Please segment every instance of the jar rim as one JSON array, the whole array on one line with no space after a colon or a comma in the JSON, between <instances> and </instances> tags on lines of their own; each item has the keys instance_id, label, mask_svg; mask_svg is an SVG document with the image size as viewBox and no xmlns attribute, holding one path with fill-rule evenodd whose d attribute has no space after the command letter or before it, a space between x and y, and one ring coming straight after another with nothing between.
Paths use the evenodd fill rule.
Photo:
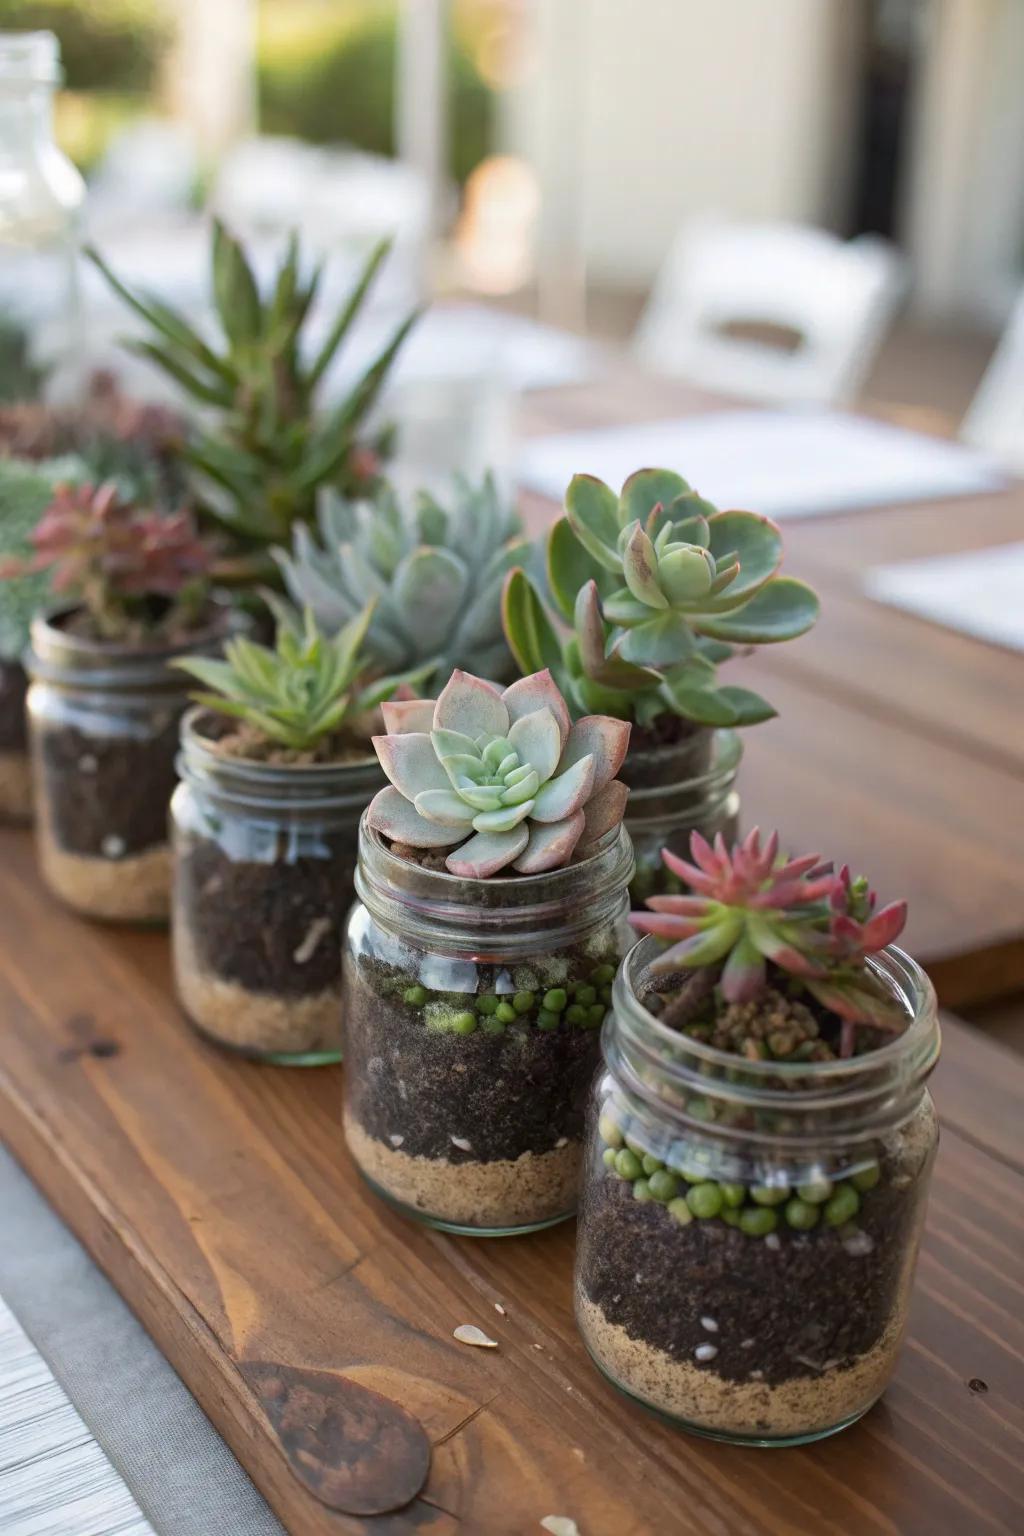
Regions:
<instances>
[{"instance_id":1,"label":"jar rim","mask_svg":"<svg viewBox=\"0 0 1024 1536\"><path fill-rule=\"evenodd\" d=\"M63 79L59 40L51 29L35 29L23 32L0 32L0 84L9 85L32 84L58 85Z\"/></svg>"},{"instance_id":2,"label":"jar rim","mask_svg":"<svg viewBox=\"0 0 1024 1536\"><path fill-rule=\"evenodd\" d=\"M82 604L70 605L36 616L30 625L31 642L23 661L31 679L59 685L79 685L112 690L160 685L181 691L191 685L185 674L173 671L169 664L177 657L219 647L226 637L249 624L249 619L232 606L229 599L219 592L210 596L207 620L188 636L173 642L162 641L144 646L72 633L62 626L74 615L82 611Z\"/></svg>"},{"instance_id":3,"label":"jar rim","mask_svg":"<svg viewBox=\"0 0 1024 1536\"><path fill-rule=\"evenodd\" d=\"M683 778L636 784L631 782L629 753L620 775L629 786L630 796L626 815L631 826L659 825L671 811L664 803L667 797L705 809L710 801L725 798L732 789L739 771L744 749L738 732L730 727L712 731L711 760L705 772ZM681 751L678 746L647 748L633 759L634 770L640 761L646 767L661 760L667 763Z\"/></svg>"}]
</instances>

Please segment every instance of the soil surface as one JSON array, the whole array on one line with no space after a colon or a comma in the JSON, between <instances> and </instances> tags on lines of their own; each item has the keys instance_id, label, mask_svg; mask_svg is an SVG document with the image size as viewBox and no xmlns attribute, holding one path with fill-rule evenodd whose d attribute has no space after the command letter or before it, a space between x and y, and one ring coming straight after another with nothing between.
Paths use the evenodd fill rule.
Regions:
<instances>
[{"instance_id":1,"label":"soil surface","mask_svg":"<svg viewBox=\"0 0 1024 1536\"><path fill-rule=\"evenodd\" d=\"M583 1198L577 1262L582 1293L627 1334L691 1366L699 1346L715 1345L714 1372L728 1381L762 1380L769 1386L822 1372L870 1351L881 1339L900 1305L904 1271L911 1257L919 1203L923 1199L927 1180L919 1177L905 1189L891 1186L892 1163L883 1158L881 1182L864 1197L856 1223L861 1235L850 1253L839 1230L796 1233L781 1226L772 1239L751 1237L718 1219L693 1221L681 1227L658 1202L635 1200L630 1182L610 1176L592 1178Z\"/></svg>"},{"instance_id":2,"label":"soil surface","mask_svg":"<svg viewBox=\"0 0 1024 1536\"><path fill-rule=\"evenodd\" d=\"M0 660L0 752L13 752L26 750L25 698L29 681L20 662Z\"/></svg>"},{"instance_id":3,"label":"soil surface","mask_svg":"<svg viewBox=\"0 0 1024 1536\"><path fill-rule=\"evenodd\" d=\"M291 999L314 995L340 985L341 937L345 916L353 898L352 882L356 861L356 834L354 830L321 835L327 856L289 858L283 837L279 858L272 862L234 861L212 840L196 836L181 844L176 861L177 907L189 926L197 968L253 991Z\"/></svg>"},{"instance_id":4,"label":"soil surface","mask_svg":"<svg viewBox=\"0 0 1024 1536\"><path fill-rule=\"evenodd\" d=\"M693 739L705 728L682 716L667 711L657 716L648 726L633 725L630 740L630 753L648 752L661 748L678 746Z\"/></svg>"},{"instance_id":5,"label":"soil surface","mask_svg":"<svg viewBox=\"0 0 1024 1536\"><path fill-rule=\"evenodd\" d=\"M177 781L174 764L177 751L180 708L170 707L157 733L148 739L88 734L76 727L46 724L40 727L40 748L43 772L41 791L47 802L47 816L53 837L66 851L87 856L114 859L166 843L169 800Z\"/></svg>"},{"instance_id":6,"label":"soil surface","mask_svg":"<svg viewBox=\"0 0 1024 1536\"><path fill-rule=\"evenodd\" d=\"M526 1153L547 1153L563 1137L572 1142L582 1138L588 1089L600 1056L600 1030L563 1024L549 1032L531 1024L511 1024L500 1034L479 1028L466 1036L428 1027L419 1008L403 1001L400 988L411 982L377 959L366 955L350 960L346 973L344 1022L348 1109L368 1134L387 1144L397 1134L403 1155L446 1159L455 1164L515 1159ZM478 992L497 991L501 972L496 966L478 965ZM598 961L582 955L574 972L570 956L570 975L586 976ZM472 1010L473 996L466 996L462 1005Z\"/></svg>"}]
</instances>

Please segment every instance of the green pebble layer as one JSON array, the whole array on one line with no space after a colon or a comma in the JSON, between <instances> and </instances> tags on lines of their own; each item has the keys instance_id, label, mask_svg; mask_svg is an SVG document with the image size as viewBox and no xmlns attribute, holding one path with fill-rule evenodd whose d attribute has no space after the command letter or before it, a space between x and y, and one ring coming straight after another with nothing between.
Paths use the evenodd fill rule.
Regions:
<instances>
[{"instance_id":1,"label":"green pebble layer","mask_svg":"<svg viewBox=\"0 0 1024 1536\"><path fill-rule=\"evenodd\" d=\"M432 992L418 982L400 988L401 1001L418 1010L430 1006L429 1027L443 1032L468 1034L478 1027L485 1034L502 1034L507 1026L536 1027L547 1033L563 1026L589 1030L601 1027L611 998L611 985L616 967L607 963L595 967L587 976L547 990L541 994L522 983L534 977L524 969L516 975L521 989L513 993L482 993L468 1000L477 1022L472 1027L464 1021L471 1010L459 1011L457 1000L450 994Z\"/></svg>"}]
</instances>

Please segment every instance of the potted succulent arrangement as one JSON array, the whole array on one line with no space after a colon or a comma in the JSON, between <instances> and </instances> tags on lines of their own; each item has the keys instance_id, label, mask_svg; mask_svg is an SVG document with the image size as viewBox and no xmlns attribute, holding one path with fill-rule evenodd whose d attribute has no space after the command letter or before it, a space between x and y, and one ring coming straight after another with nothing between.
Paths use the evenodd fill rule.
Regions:
<instances>
[{"instance_id":1,"label":"potted succulent arrangement","mask_svg":"<svg viewBox=\"0 0 1024 1536\"><path fill-rule=\"evenodd\" d=\"M301 621L278 601L276 642L273 650L241 635L228 641L223 661L193 656L181 660L178 667L204 685L182 726L179 786L173 798L174 880L172 934L177 992L188 1017L204 1035L255 1058L283 1064L317 1064L340 1059L341 928L351 898L359 817L384 777L368 745L381 702L422 679L429 668L396 677L379 677L364 642L373 614L373 599L330 639L319 631L308 609Z\"/></svg>"},{"instance_id":2,"label":"potted succulent arrangement","mask_svg":"<svg viewBox=\"0 0 1024 1536\"><path fill-rule=\"evenodd\" d=\"M938 1132L925 1083L940 1049L935 995L924 973L892 943L904 926L905 903L878 908L866 881L807 857L783 860L774 835L763 845L756 831L733 850L693 834L691 864L666 851L666 863L691 894L656 896L631 921L650 935L631 951L618 975L605 1045L606 1072L596 1082L577 1258L577 1317L584 1339L598 1364L622 1389L700 1433L731 1440L791 1444L830 1434L861 1416L884 1391L900 1346Z\"/></svg>"},{"instance_id":3,"label":"potted succulent arrangement","mask_svg":"<svg viewBox=\"0 0 1024 1536\"><path fill-rule=\"evenodd\" d=\"M185 686L168 662L183 650L217 651L231 622L228 612L212 597L209 585L210 554L187 513L161 514L122 500L112 483L101 487L61 485L31 535L32 557L5 562L4 574L18 580L28 573L46 572L51 596L67 606L32 620L27 703L41 872L53 891L80 913L106 919L149 922L166 920L169 894L167 807L173 786L177 723L185 704Z\"/></svg>"},{"instance_id":4,"label":"potted succulent arrangement","mask_svg":"<svg viewBox=\"0 0 1024 1536\"><path fill-rule=\"evenodd\" d=\"M658 857L663 842L684 853L690 831L734 833L739 802L733 788L741 752L734 730L772 718L773 706L749 688L718 682L718 667L742 649L792 639L813 626L819 602L807 584L779 574L783 544L778 527L768 518L744 511L720 511L696 494L681 476L665 469L643 469L630 476L619 495L598 479L577 474L566 491L565 515L553 525L546 540L543 584L519 569L507 579L503 607L506 636L521 669L549 666L575 712L598 709L633 723L630 751L621 773L631 790L628 824L637 856L636 900L671 883Z\"/></svg>"},{"instance_id":5,"label":"potted succulent arrangement","mask_svg":"<svg viewBox=\"0 0 1024 1536\"><path fill-rule=\"evenodd\" d=\"M405 669L433 660L438 678L445 681L455 668L473 668L495 681L510 681L516 671L501 625L501 592L505 574L524 558L527 549L515 511L502 505L490 475L477 486L456 478L449 507L423 492L414 508L401 508L389 487L381 487L373 498L352 502L327 494L318 509L318 536L301 523L295 529L291 551L275 551L287 591L297 604L310 606L322 627L334 629L358 613L368 592L378 598L367 639L370 650L390 669Z\"/></svg>"},{"instance_id":6,"label":"potted succulent arrangement","mask_svg":"<svg viewBox=\"0 0 1024 1536\"><path fill-rule=\"evenodd\" d=\"M150 335L124 344L168 374L196 407L201 424L189 433L181 452L191 471L202 515L213 520L226 547L217 571L218 579L243 582L274 576L269 547L288 541L296 524L313 522L319 492L330 485L349 492L373 487L390 446L390 431L366 439L367 421L400 348L418 315L410 314L344 398L325 412L317 405L323 382L362 308L375 277L391 247L383 240L371 253L346 303L327 326L322 342L312 349L305 338L321 275L317 267L304 275L296 235L291 239L266 294L261 295L245 248L214 220L211 251L212 291L223 339L214 345L176 309L123 285L94 249L87 253L117 294L148 327Z\"/></svg>"},{"instance_id":7,"label":"potted succulent arrangement","mask_svg":"<svg viewBox=\"0 0 1024 1536\"><path fill-rule=\"evenodd\" d=\"M569 1217L575 1209L586 1091L598 1057L598 1036L616 963L629 939L625 919L632 855L620 822L627 792L615 776L628 746L629 724L596 714L571 722L567 703L545 669L504 689L457 669L437 699L385 704L386 733L373 741L390 784L375 797L362 820L356 887L360 900L348 920L343 971L346 1067L344 1118L346 1140L358 1167L377 1192L406 1213L448 1230L484 1235L529 1230Z\"/></svg>"}]
</instances>

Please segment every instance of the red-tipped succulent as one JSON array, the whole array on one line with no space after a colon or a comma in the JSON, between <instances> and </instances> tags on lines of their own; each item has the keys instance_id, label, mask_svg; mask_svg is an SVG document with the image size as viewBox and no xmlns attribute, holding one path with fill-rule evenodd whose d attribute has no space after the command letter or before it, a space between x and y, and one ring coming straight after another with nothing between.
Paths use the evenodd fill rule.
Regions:
<instances>
[{"instance_id":1,"label":"red-tipped succulent","mask_svg":"<svg viewBox=\"0 0 1024 1536\"><path fill-rule=\"evenodd\" d=\"M758 997L769 984L769 965L798 978L809 993L844 1022L842 1055L853 1050L853 1026L863 1023L886 1029L902 1027L905 1017L893 998L883 991L866 963L867 957L896 940L906 921L906 902L894 902L876 911L876 898L864 879L852 879L846 866L837 874L815 854L789 860L780 858L776 833L763 845L757 828L730 851L720 834L712 846L697 831L691 835L691 863L663 850L666 867L690 889L688 894L649 897L649 912L634 913L630 919L636 928L670 941L670 947L651 964L655 975L720 964L719 986L726 1003L746 1003Z\"/></svg>"}]
</instances>

